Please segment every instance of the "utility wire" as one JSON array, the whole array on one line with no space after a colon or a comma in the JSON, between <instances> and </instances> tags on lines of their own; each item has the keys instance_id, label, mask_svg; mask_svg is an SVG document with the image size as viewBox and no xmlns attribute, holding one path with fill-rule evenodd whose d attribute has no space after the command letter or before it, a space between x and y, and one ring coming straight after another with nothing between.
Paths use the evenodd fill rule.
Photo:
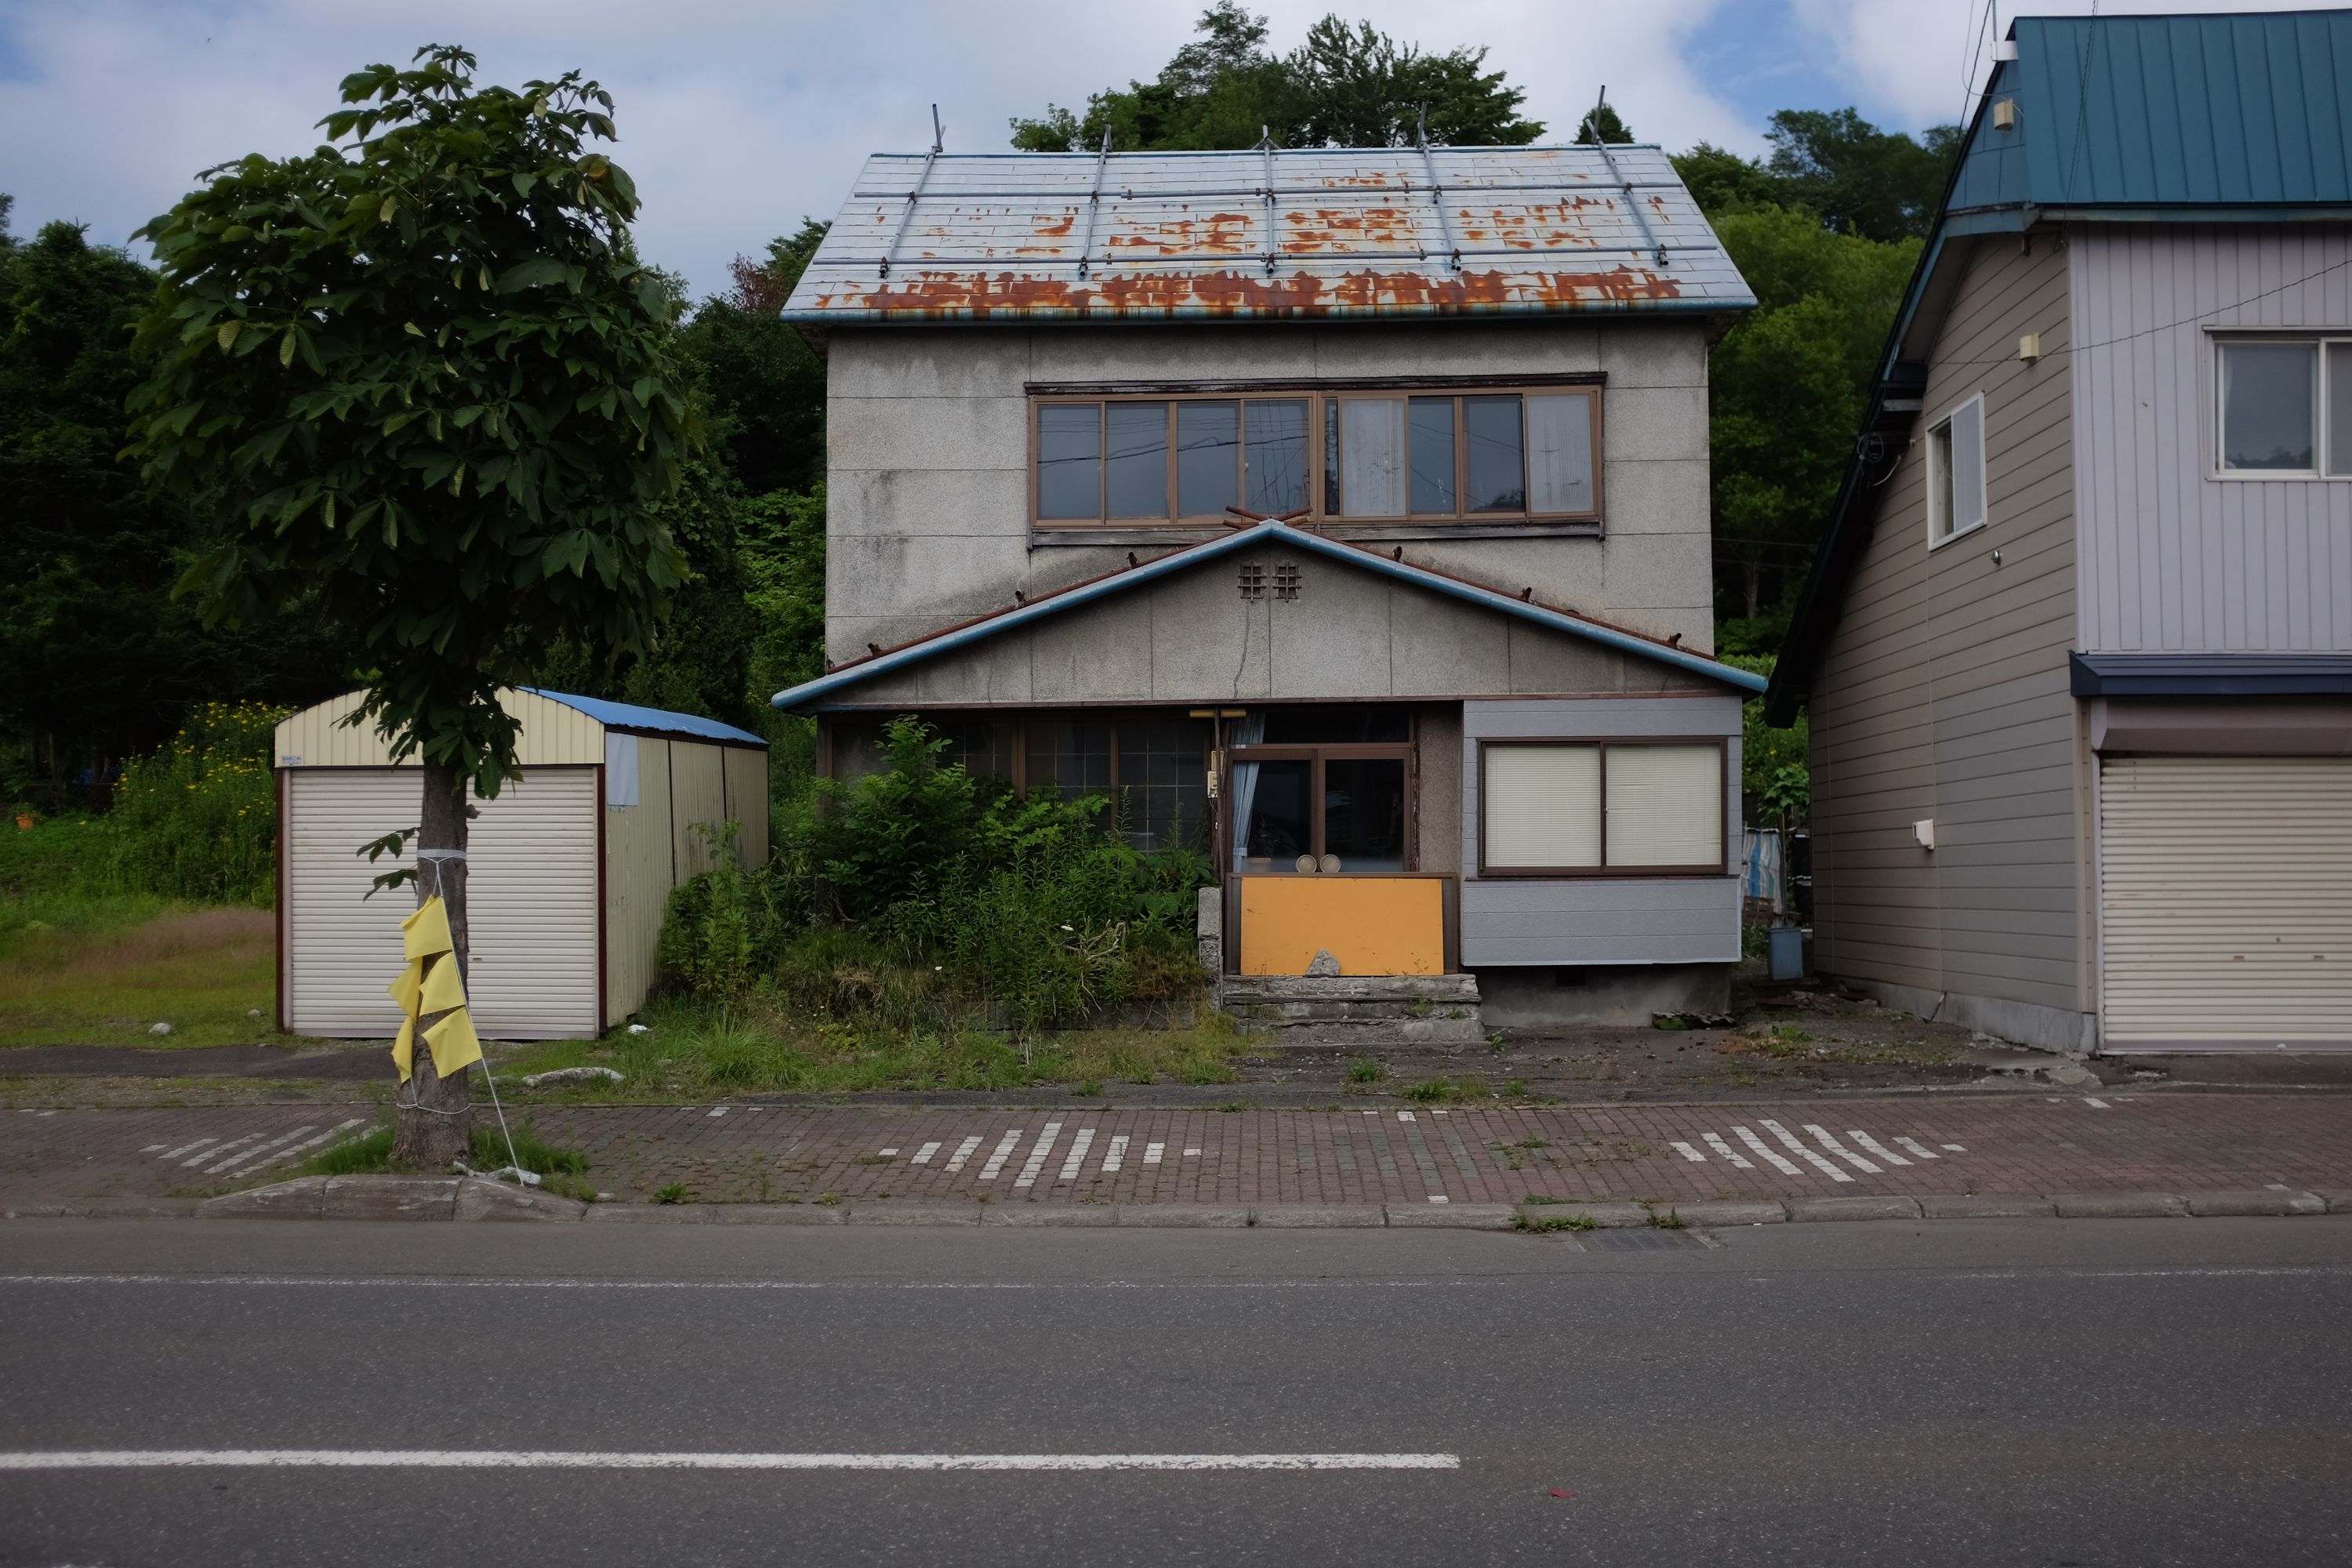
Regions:
<instances>
[{"instance_id":1,"label":"utility wire","mask_svg":"<svg viewBox=\"0 0 2352 1568\"><path fill-rule=\"evenodd\" d=\"M2048 358L2114 346L2208 320L2299 287L2352 266L2351 257L2277 286L2192 315L2111 338L2049 350L2043 357ZM1967 365L2008 363L2014 359L2014 354L2001 354L1981 358L1934 360L1937 365Z\"/></svg>"}]
</instances>

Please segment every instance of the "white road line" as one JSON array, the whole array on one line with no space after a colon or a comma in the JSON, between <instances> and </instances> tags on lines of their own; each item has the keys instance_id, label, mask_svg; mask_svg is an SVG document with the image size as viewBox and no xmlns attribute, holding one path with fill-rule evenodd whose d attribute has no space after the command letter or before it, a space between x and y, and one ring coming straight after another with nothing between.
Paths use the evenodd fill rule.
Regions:
<instances>
[{"instance_id":1,"label":"white road line","mask_svg":"<svg viewBox=\"0 0 2352 1568\"><path fill-rule=\"evenodd\" d=\"M952 1173L961 1170L982 1140L982 1135L971 1135L963 1139L944 1166L945 1170Z\"/></svg>"},{"instance_id":2,"label":"white road line","mask_svg":"<svg viewBox=\"0 0 2352 1568\"><path fill-rule=\"evenodd\" d=\"M1052 1121L1044 1126L1015 1181L1015 1187L1027 1187L1033 1185L1058 1136L1063 1123Z\"/></svg>"},{"instance_id":3,"label":"white road line","mask_svg":"<svg viewBox=\"0 0 2352 1568\"><path fill-rule=\"evenodd\" d=\"M242 1163L229 1174L241 1175L299 1153L317 1145L324 1143L350 1129L362 1125L364 1118L353 1118L313 1137L273 1152L264 1154L257 1160Z\"/></svg>"},{"instance_id":4,"label":"white road line","mask_svg":"<svg viewBox=\"0 0 2352 1568\"><path fill-rule=\"evenodd\" d=\"M708 1113L709 1118L717 1118L725 1115L729 1108L724 1106L720 1106L712 1109Z\"/></svg>"},{"instance_id":5,"label":"white road line","mask_svg":"<svg viewBox=\"0 0 2352 1568\"><path fill-rule=\"evenodd\" d=\"M1822 1127L1813 1124L1804 1124L1802 1130L1832 1154L1867 1173L1882 1173L1880 1167L1844 1148Z\"/></svg>"},{"instance_id":6,"label":"white road line","mask_svg":"<svg viewBox=\"0 0 2352 1568\"><path fill-rule=\"evenodd\" d=\"M1866 1132L1857 1130L1848 1130L1847 1136L1873 1155L1895 1166L1909 1166L1912 1161L1881 1144Z\"/></svg>"},{"instance_id":7,"label":"white road line","mask_svg":"<svg viewBox=\"0 0 2352 1568\"><path fill-rule=\"evenodd\" d=\"M184 1468L372 1468L1020 1471L1452 1470L1460 1468L1459 1456L1449 1453L1160 1453L1089 1454L604 1452L523 1450L184 1449L180 1450L70 1450L0 1453L0 1471Z\"/></svg>"},{"instance_id":8,"label":"white road line","mask_svg":"<svg viewBox=\"0 0 2352 1568\"><path fill-rule=\"evenodd\" d=\"M1182 1151L1183 1156L1187 1158L1198 1157L1202 1152L1199 1147L1188 1147Z\"/></svg>"},{"instance_id":9,"label":"white road line","mask_svg":"<svg viewBox=\"0 0 2352 1568\"><path fill-rule=\"evenodd\" d=\"M1099 1168L1101 1173L1114 1173L1123 1167L1125 1152L1130 1141L1129 1135L1114 1135L1109 1141L1106 1156Z\"/></svg>"},{"instance_id":10,"label":"white road line","mask_svg":"<svg viewBox=\"0 0 2352 1568\"><path fill-rule=\"evenodd\" d=\"M1670 1142L1669 1146L1688 1161L1695 1163L1705 1163L1706 1157L1689 1142L1676 1141Z\"/></svg>"},{"instance_id":11,"label":"white road line","mask_svg":"<svg viewBox=\"0 0 2352 1568\"><path fill-rule=\"evenodd\" d=\"M1921 1160L1933 1161L1941 1157L1926 1148L1923 1144L1907 1136L1897 1136L1892 1141Z\"/></svg>"},{"instance_id":12,"label":"white road line","mask_svg":"<svg viewBox=\"0 0 2352 1568\"><path fill-rule=\"evenodd\" d=\"M1797 1138L1779 1122L1767 1119L1759 1119L1759 1123L1778 1140L1834 1181L1850 1183L1852 1178L1824 1157Z\"/></svg>"},{"instance_id":13,"label":"white road line","mask_svg":"<svg viewBox=\"0 0 2352 1568\"><path fill-rule=\"evenodd\" d=\"M1946 1150L1958 1152L1967 1152L1964 1146L1957 1143L1947 1142L1940 1146Z\"/></svg>"},{"instance_id":14,"label":"white road line","mask_svg":"<svg viewBox=\"0 0 2352 1568\"><path fill-rule=\"evenodd\" d=\"M1743 1125L1734 1127L1732 1131L1755 1154L1783 1173L1793 1176L1802 1174L1799 1168L1765 1144L1750 1129Z\"/></svg>"},{"instance_id":15,"label":"white road line","mask_svg":"<svg viewBox=\"0 0 2352 1568\"><path fill-rule=\"evenodd\" d=\"M1092 1128L1081 1128L1076 1132L1068 1153L1061 1168L1057 1180L1066 1182L1074 1180L1079 1173L1085 1157L1094 1139L1096 1130Z\"/></svg>"},{"instance_id":16,"label":"white road line","mask_svg":"<svg viewBox=\"0 0 2352 1568\"><path fill-rule=\"evenodd\" d=\"M208 1167L205 1173L217 1173L231 1165L238 1164L257 1157L280 1145L316 1131L315 1124L301 1126L251 1149L241 1151Z\"/></svg>"},{"instance_id":17,"label":"white road line","mask_svg":"<svg viewBox=\"0 0 2352 1568\"><path fill-rule=\"evenodd\" d=\"M1162 1163L1165 1146L1164 1142L1147 1142L1141 1163L1147 1165L1155 1165Z\"/></svg>"},{"instance_id":18,"label":"white road line","mask_svg":"<svg viewBox=\"0 0 2352 1568\"><path fill-rule=\"evenodd\" d=\"M1752 1163L1731 1148L1720 1135L1711 1131L1701 1134L1702 1141L1713 1151L1738 1169L1753 1169Z\"/></svg>"},{"instance_id":19,"label":"white road line","mask_svg":"<svg viewBox=\"0 0 2352 1568\"><path fill-rule=\"evenodd\" d=\"M910 1164L925 1164L929 1163L932 1157L941 1145L940 1142L926 1142L910 1159Z\"/></svg>"},{"instance_id":20,"label":"white road line","mask_svg":"<svg viewBox=\"0 0 2352 1568\"><path fill-rule=\"evenodd\" d=\"M214 1147L183 1162L184 1168L196 1166L235 1149L238 1149L262 1136L261 1132L254 1132L217 1144ZM243 1155L230 1155L233 1160Z\"/></svg>"},{"instance_id":21,"label":"white road line","mask_svg":"<svg viewBox=\"0 0 2352 1568\"><path fill-rule=\"evenodd\" d=\"M1432 1194L1427 1198L1430 1203L1439 1205L1444 1205L1450 1203L1450 1197L1443 1194Z\"/></svg>"},{"instance_id":22,"label":"white road line","mask_svg":"<svg viewBox=\"0 0 2352 1568\"><path fill-rule=\"evenodd\" d=\"M1007 1131L983 1164L977 1179L981 1181L994 1180L1024 1135L1021 1130L1015 1129Z\"/></svg>"},{"instance_id":23,"label":"white road line","mask_svg":"<svg viewBox=\"0 0 2352 1568\"><path fill-rule=\"evenodd\" d=\"M2095 1097L2084 1097L2084 1103L2090 1107L2104 1110L2109 1108L2106 1100Z\"/></svg>"},{"instance_id":24,"label":"white road line","mask_svg":"<svg viewBox=\"0 0 2352 1568\"><path fill-rule=\"evenodd\" d=\"M1413 1122L1416 1119L1414 1113L1409 1110L1399 1110L1397 1114L1397 1120L1401 1122Z\"/></svg>"},{"instance_id":25,"label":"white road line","mask_svg":"<svg viewBox=\"0 0 2352 1568\"><path fill-rule=\"evenodd\" d=\"M207 1137L198 1140L161 1154L160 1159L166 1162L173 1160L205 1146L218 1142L219 1139Z\"/></svg>"},{"instance_id":26,"label":"white road line","mask_svg":"<svg viewBox=\"0 0 2352 1568\"><path fill-rule=\"evenodd\" d=\"M142 1152L154 1152L163 1150L167 1145L158 1142L142 1147Z\"/></svg>"}]
</instances>

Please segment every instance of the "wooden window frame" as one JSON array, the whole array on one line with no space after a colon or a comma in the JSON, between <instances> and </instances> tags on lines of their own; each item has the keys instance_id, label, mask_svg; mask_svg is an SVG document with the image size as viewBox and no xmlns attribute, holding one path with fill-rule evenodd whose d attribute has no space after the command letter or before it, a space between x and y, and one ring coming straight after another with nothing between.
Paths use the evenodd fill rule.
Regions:
<instances>
[{"instance_id":1,"label":"wooden window frame","mask_svg":"<svg viewBox=\"0 0 2352 1568\"><path fill-rule=\"evenodd\" d=\"M1359 877L1374 878L1420 874L1417 745L1410 740L1402 742L1313 744L1260 743L1225 748L1219 784L1220 819L1219 871L1221 878L1253 875ZM1233 800L1233 768L1243 763L1305 761L1309 762L1310 851L1318 860L1327 851L1323 805L1326 795L1326 761L1398 760L1403 763L1404 811L1403 868L1402 871L1353 871L1302 873L1293 869L1244 872L1234 864L1235 846L1230 841L1234 826L1223 804Z\"/></svg>"},{"instance_id":2,"label":"wooden window frame","mask_svg":"<svg viewBox=\"0 0 2352 1568\"><path fill-rule=\"evenodd\" d=\"M1539 525L1599 525L1605 512L1605 387L1599 378L1517 378L1491 381L1435 377L1411 383L1372 378L1360 382L1299 385L1245 384L1181 390L1159 386L1109 390L1031 388L1027 418L1028 507L1031 528L1037 533L1193 528L1234 523L1233 514L1185 514L1179 509L1178 405L1187 402L1230 402L1236 405L1235 495L1243 505L1247 498L1247 404L1254 402L1305 402L1308 518L1319 526L1461 529ZM1454 510L1448 512L1407 512L1391 516L1342 516L1330 511L1328 457L1329 409L1341 402L1366 399L1410 401L1416 397L1448 397L1454 404ZM1590 399L1592 505L1580 511L1464 510L1467 467L1465 398L1517 395L1521 401L1523 480L1527 461L1527 397L1580 394ZM1167 403L1165 515L1137 518L1108 517L1108 405L1117 402ZM1093 404L1097 409L1097 510L1094 517L1045 519L1039 514L1040 409L1050 405Z\"/></svg>"},{"instance_id":3,"label":"wooden window frame","mask_svg":"<svg viewBox=\"0 0 2352 1568\"><path fill-rule=\"evenodd\" d=\"M1728 740L1720 736L1549 736L1483 738L1478 741L1477 773L1476 873L1481 879L1706 879L1733 875L1729 840L1729 813L1727 805L1718 826L1719 861L1710 865L1617 867L1607 864L1607 754L1612 748L1713 746L1718 754L1717 797L1727 802L1731 782ZM1599 801L1601 816L1601 850L1604 863L1594 867L1496 867L1488 863L1486 826L1490 797L1486 757L1494 747L1573 747L1596 749L1599 753Z\"/></svg>"}]
</instances>

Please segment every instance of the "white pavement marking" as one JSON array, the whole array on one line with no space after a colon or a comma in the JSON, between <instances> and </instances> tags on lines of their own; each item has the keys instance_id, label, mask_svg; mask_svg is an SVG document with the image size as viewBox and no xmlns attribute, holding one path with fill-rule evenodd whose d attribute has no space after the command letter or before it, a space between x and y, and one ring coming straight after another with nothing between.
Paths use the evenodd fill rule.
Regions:
<instances>
[{"instance_id":1,"label":"white pavement marking","mask_svg":"<svg viewBox=\"0 0 2352 1568\"><path fill-rule=\"evenodd\" d=\"M142 1147L142 1152L154 1152L163 1150L167 1145L158 1142Z\"/></svg>"},{"instance_id":2,"label":"white pavement marking","mask_svg":"<svg viewBox=\"0 0 2352 1568\"><path fill-rule=\"evenodd\" d=\"M1852 1178L1824 1157L1797 1138L1779 1122L1767 1119L1759 1119L1759 1123L1778 1140L1836 1182L1851 1183Z\"/></svg>"},{"instance_id":3,"label":"white pavement marking","mask_svg":"<svg viewBox=\"0 0 2352 1568\"><path fill-rule=\"evenodd\" d=\"M1844 1148L1822 1127L1813 1124L1803 1124L1803 1130L1832 1154L1867 1173L1882 1173L1880 1167Z\"/></svg>"},{"instance_id":4,"label":"white pavement marking","mask_svg":"<svg viewBox=\"0 0 2352 1568\"><path fill-rule=\"evenodd\" d=\"M1964 1146L1957 1143L1947 1142L1940 1146L1946 1150L1958 1152L1967 1152Z\"/></svg>"},{"instance_id":5,"label":"white pavement marking","mask_svg":"<svg viewBox=\"0 0 2352 1568\"><path fill-rule=\"evenodd\" d=\"M1397 1114L1397 1120L1401 1122L1413 1122L1416 1119L1414 1113L1409 1110L1399 1110Z\"/></svg>"},{"instance_id":6,"label":"white pavement marking","mask_svg":"<svg viewBox=\"0 0 2352 1568\"><path fill-rule=\"evenodd\" d=\"M1732 1131L1755 1154L1783 1173L1793 1176L1802 1174L1799 1168L1769 1147L1748 1126L1734 1126Z\"/></svg>"},{"instance_id":7,"label":"white pavement marking","mask_svg":"<svg viewBox=\"0 0 2352 1568\"><path fill-rule=\"evenodd\" d=\"M1125 1152L1129 1142L1129 1135L1113 1135L1109 1141L1106 1156L1099 1168L1101 1173L1114 1173L1122 1168Z\"/></svg>"},{"instance_id":8,"label":"white pavement marking","mask_svg":"<svg viewBox=\"0 0 2352 1568\"><path fill-rule=\"evenodd\" d=\"M1021 1130L1015 1129L1007 1131L983 1164L977 1179L981 1181L994 1180L1023 1136Z\"/></svg>"},{"instance_id":9,"label":"white pavement marking","mask_svg":"<svg viewBox=\"0 0 2352 1568\"><path fill-rule=\"evenodd\" d=\"M725 1115L729 1108L724 1106L714 1108L708 1112L709 1118L716 1118Z\"/></svg>"},{"instance_id":10,"label":"white pavement marking","mask_svg":"<svg viewBox=\"0 0 2352 1568\"><path fill-rule=\"evenodd\" d=\"M163 1153L160 1157L163 1161L168 1162L208 1145L218 1142L219 1139L207 1137L181 1146Z\"/></svg>"},{"instance_id":11,"label":"white pavement marking","mask_svg":"<svg viewBox=\"0 0 2352 1568\"><path fill-rule=\"evenodd\" d=\"M1059 1134L1062 1125L1060 1121L1050 1121L1044 1126L1015 1181L1015 1187L1027 1187L1033 1184Z\"/></svg>"},{"instance_id":12,"label":"white pavement marking","mask_svg":"<svg viewBox=\"0 0 2352 1568\"><path fill-rule=\"evenodd\" d=\"M899 1148L894 1146L882 1148L877 1152L882 1156L888 1157L896 1156L900 1152Z\"/></svg>"},{"instance_id":13,"label":"white pavement marking","mask_svg":"<svg viewBox=\"0 0 2352 1568\"><path fill-rule=\"evenodd\" d=\"M238 1152L208 1167L205 1173L217 1173L229 1166L239 1164L258 1157L281 1145L317 1131L313 1124L301 1126L250 1149Z\"/></svg>"},{"instance_id":14,"label":"white pavement marking","mask_svg":"<svg viewBox=\"0 0 2352 1568\"><path fill-rule=\"evenodd\" d=\"M1148 1165L1154 1165L1161 1163L1165 1147L1164 1142L1147 1142L1141 1163Z\"/></svg>"},{"instance_id":15,"label":"white pavement marking","mask_svg":"<svg viewBox=\"0 0 2352 1568\"><path fill-rule=\"evenodd\" d=\"M910 1164L925 1164L929 1163L932 1157L942 1144L935 1141L923 1143L910 1160Z\"/></svg>"},{"instance_id":16,"label":"white pavement marking","mask_svg":"<svg viewBox=\"0 0 2352 1568\"><path fill-rule=\"evenodd\" d=\"M0 1453L0 1471L181 1468L372 1468L1007 1471L1452 1470L1460 1468L1459 1456L1449 1453L1162 1453L1091 1454L611 1452L518 1450L184 1449L180 1450L69 1450Z\"/></svg>"},{"instance_id":17,"label":"white pavement marking","mask_svg":"<svg viewBox=\"0 0 2352 1568\"><path fill-rule=\"evenodd\" d=\"M350 1129L362 1125L364 1118L353 1118L313 1137L273 1152L262 1154L258 1159L240 1164L231 1174L240 1175L275 1163L327 1142Z\"/></svg>"},{"instance_id":18,"label":"white pavement marking","mask_svg":"<svg viewBox=\"0 0 2352 1568\"><path fill-rule=\"evenodd\" d=\"M1676 1141L1671 1142L1669 1146L1688 1161L1695 1163L1705 1163L1706 1157L1689 1142Z\"/></svg>"},{"instance_id":19,"label":"white pavement marking","mask_svg":"<svg viewBox=\"0 0 2352 1568\"><path fill-rule=\"evenodd\" d=\"M1202 1152L1199 1147L1188 1147L1182 1151L1183 1156L1187 1158L1197 1157Z\"/></svg>"},{"instance_id":20,"label":"white pavement marking","mask_svg":"<svg viewBox=\"0 0 2352 1568\"><path fill-rule=\"evenodd\" d=\"M960 1172L982 1140L981 1135L971 1135L962 1140L945 1165L945 1170L950 1173Z\"/></svg>"},{"instance_id":21,"label":"white pavement marking","mask_svg":"<svg viewBox=\"0 0 2352 1568\"><path fill-rule=\"evenodd\" d=\"M1922 1160L1932 1161L1941 1158L1937 1154L1930 1151L1916 1140L1906 1136L1897 1136L1892 1141Z\"/></svg>"},{"instance_id":22,"label":"white pavement marking","mask_svg":"<svg viewBox=\"0 0 2352 1568\"><path fill-rule=\"evenodd\" d=\"M184 1168L202 1164L216 1156L247 1144L263 1135L259 1132L254 1132L223 1142L187 1160L181 1162Z\"/></svg>"},{"instance_id":23,"label":"white pavement marking","mask_svg":"<svg viewBox=\"0 0 2352 1568\"><path fill-rule=\"evenodd\" d=\"M1743 1169L1753 1169L1752 1163L1731 1148L1720 1135L1711 1131L1701 1134L1702 1141L1712 1150L1737 1168Z\"/></svg>"},{"instance_id":24,"label":"white pavement marking","mask_svg":"<svg viewBox=\"0 0 2352 1568\"><path fill-rule=\"evenodd\" d=\"M2109 1108L2106 1101L2095 1097L2084 1097L2084 1103L2093 1108L2104 1110Z\"/></svg>"},{"instance_id":25,"label":"white pavement marking","mask_svg":"<svg viewBox=\"0 0 2352 1568\"><path fill-rule=\"evenodd\" d=\"M1873 1155L1893 1165L1906 1167L1914 1162L1881 1144L1868 1133L1859 1130L1848 1130L1847 1136Z\"/></svg>"},{"instance_id":26,"label":"white pavement marking","mask_svg":"<svg viewBox=\"0 0 2352 1568\"><path fill-rule=\"evenodd\" d=\"M1064 1182L1075 1180L1082 1166L1084 1159L1094 1139L1096 1130L1092 1128L1081 1128L1075 1135L1068 1153L1061 1168L1057 1180Z\"/></svg>"},{"instance_id":27,"label":"white pavement marking","mask_svg":"<svg viewBox=\"0 0 2352 1568\"><path fill-rule=\"evenodd\" d=\"M1441 1194L1431 1194L1428 1198L1429 1203L1442 1205L1448 1204L1450 1200L1449 1196Z\"/></svg>"}]
</instances>

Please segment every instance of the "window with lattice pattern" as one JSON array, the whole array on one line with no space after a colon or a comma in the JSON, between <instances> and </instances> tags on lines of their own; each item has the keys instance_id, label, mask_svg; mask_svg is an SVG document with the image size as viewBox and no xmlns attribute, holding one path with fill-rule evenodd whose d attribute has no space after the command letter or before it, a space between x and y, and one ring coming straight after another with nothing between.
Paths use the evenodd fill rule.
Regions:
<instances>
[{"instance_id":1,"label":"window with lattice pattern","mask_svg":"<svg viewBox=\"0 0 2352 1568\"><path fill-rule=\"evenodd\" d=\"M1245 601L1256 601L1265 598L1266 591L1266 575L1264 566L1258 563L1243 563L1239 568L1238 580L1240 597Z\"/></svg>"},{"instance_id":2,"label":"window with lattice pattern","mask_svg":"<svg viewBox=\"0 0 2352 1568\"><path fill-rule=\"evenodd\" d=\"M1295 563L1285 563L1276 565L1274 574L1275 596L1280 600L1297 601L1299 597L1302 581L1301 569Z\"/></svg>"}]
</instances>

